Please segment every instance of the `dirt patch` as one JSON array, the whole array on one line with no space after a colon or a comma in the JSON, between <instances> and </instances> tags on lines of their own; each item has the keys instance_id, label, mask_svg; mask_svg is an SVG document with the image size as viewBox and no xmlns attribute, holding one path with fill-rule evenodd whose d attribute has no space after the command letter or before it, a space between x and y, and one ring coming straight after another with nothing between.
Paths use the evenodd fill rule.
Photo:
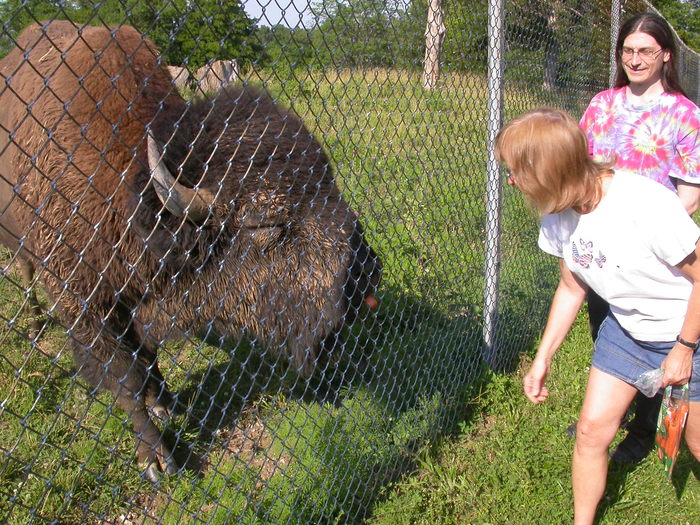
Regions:
<instances>
[{"instance_id":1,"label":"dirt patch","mask_svg":"<svg viewBox=\"0 0 700 525\"><path fill-rule=\"evenodd\" d=\"M289 463L289 457L283 454L276 458L269 453L272 441L272 437L266 432L266 428L262 421L256 419L243 428L238 427L228 430L221 430L217 432L217 438L222 439L225 458L234 456L245 465L250 472L257 475L256 489L260 487L278 471L283 470Z\"/></svg>"},{"instance_id":2,"label":"dirt patch","mask_svg":"<svg viewBox=\"0 0 700 525\"><path fill-rule=\"evenodd\" d=\"M230 428L219 429L215 434L216 445L210 450L223 451L222 463L233 457L239 462L242 468L246 468L250 477L255 476L255 489L261 489L274 474L285 469L289 465L290 457L284 454L278 457L271 455L272 438L262 421L257 419L251 419L247 424ZM175 504L166 492L159 490L151 492L144 491L129 499L128 509L117 516L100 520L96 519L87 522L91 525L105 524L112 525L145 525L160 523L164 510L168 504ZM204 474L213 467L208 464L200 471ZM205 512L208 510L205 505L201 510Z\"/></svg>"}]
</instances>

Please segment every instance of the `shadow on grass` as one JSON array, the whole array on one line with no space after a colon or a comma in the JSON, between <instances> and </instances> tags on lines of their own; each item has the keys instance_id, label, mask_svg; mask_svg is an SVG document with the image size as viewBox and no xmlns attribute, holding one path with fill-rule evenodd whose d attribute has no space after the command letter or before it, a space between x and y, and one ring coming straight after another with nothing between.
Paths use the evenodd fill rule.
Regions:
<instances>
[{"instance_id":1,"label":"shadow on grass","mask_svg":"<svg viewBox=\"0 0 700 525\"><path fill-rule=\"evenodd\" d=\"M618 503L624 491L628 476L638 468L640 464L628 464L609 461L608 474L606 488L602 499L597 510L595 523L600 522L607 512Z\"/></svg>"},{"instance_id":2,"label":"shadow on grass","mask_svg":"<svg viewBox=\"0 0 700 525\"><path fill-rule=\"evenodd\" d=\"M438 392L446 394L446 399L454 399L459 388L479 375L480 325L464 320L448 320L413 299L404 297L396 298L387 293L377 314L370 313L327 343L325 350L318 360L316 373L309 378L301 378L283 358L276 358L261 346L244 339L221 341L210 338L209 343L217 346L217 358L191 371L177 395L180 410L186 417L183 426L209 449L212 438L220 428L244 426L246 417L259 417L263 411L268 419L277 407L283 409L291 402L320 404L329 407L338 407L359 391L370 392L390 413L397 415L416 406L421 400Z\"/></svg>"},{"instance_id":3,"label":"shadow on grass","mask_svg":"<svg viewBox=\"0 0 700 525\"><path fill-rule=\"evenodd\" d=\"M254 471L254 486L271 488L258 495L257 512L283 521L288 512L294 523L323 523L340 518L351 523L363 521L384 487L415 467L416 453L438 437L454 434L460 423L471 419L473 398L488 376L482 356L482 321L475 316L449 317L424 301L389 290L383 293L380 309L346 329L333 340L319 360L316 375L302 380L287 363L247 340L222 341L211 339L215 357L192 368L177 395L185 419L172 421L166 435L176 442L176 457L198 476L209 476L205 457L220 449L229 449L238 468ZM524 329L528 319L516 317L522 309L505 309L497 336L524 350L531 348L535 335ZM502 363L513 363L520 355L512 348ZM282 504L270 500L272 494L290 494ZM479 311L475 306L464 311Z\"/></svg>"},{"instance_id":4,"label":"shadow on grass","mask_svg":"<svg viewBox=\"0 0 700 525\"><path fill-rule=\"evenodd\" d=\"M639 468L641 464L624 464L610 461L605 494L597 510L596 523L600 522L608 511L618 504L623 495L628 476ZM674 487L677 500L681 499L690 475L694 475L696 479L700 481L700 465L685 445L683 445L674 468L672 478L669 482ZM666 476L660 463L657 468L659 477ZM656 452L651 451L652 461L657 461Z\"/></svg>"},{"instance_id":5,"label":"shadow on grass","mask_svg":"<svg viewBox=\"0 0 700 525\"><path fill-rule=\"evenodd\" d=\"M676 497L679 501L684 492L690 475L694 476L696 480L700 481L700 464L685 445L682 446L673 472L672 481L676 493Z\"/></svg>"}]
</instances>

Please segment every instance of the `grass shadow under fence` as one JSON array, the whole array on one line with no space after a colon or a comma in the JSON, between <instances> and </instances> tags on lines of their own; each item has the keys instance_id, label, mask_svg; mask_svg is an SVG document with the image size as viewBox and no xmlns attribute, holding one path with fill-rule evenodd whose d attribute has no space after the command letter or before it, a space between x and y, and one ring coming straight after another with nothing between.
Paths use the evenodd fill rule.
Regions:
<instances>
[{"instance_id":1,"label":"grass shadow under fence","mask_svg":"<svg viewBox=\"0 0 700 525\"><path fill-rule=\"evenodd\" d=\"M304 381L253 343L245 340L217 346L194 340L164 349L161 369L185 409L166 424L166 435L175 442L182 457L202 458L201 467L166 478L155 488L142 480L133 457L133 442L126 416L113 406L110 394L95 395L76 375L60 327L54 327L34 346L18 334L5 336L1 432L4 456L0 473L0 495L5 523L27 523L34 514L37 521L96 522L132 515L149 522L200 519L213 523L232 521L264 523L274 521L294 523L361 522L384 486L414 467L417 452L434 438L449 432L467 416L470 398L481 372L478 318L449 319L423 302L387 289L379 312L346 330L329 351L325 372ZM7 377L20 376L19 384L8 386Z\"/></svg>"}]
</instances>

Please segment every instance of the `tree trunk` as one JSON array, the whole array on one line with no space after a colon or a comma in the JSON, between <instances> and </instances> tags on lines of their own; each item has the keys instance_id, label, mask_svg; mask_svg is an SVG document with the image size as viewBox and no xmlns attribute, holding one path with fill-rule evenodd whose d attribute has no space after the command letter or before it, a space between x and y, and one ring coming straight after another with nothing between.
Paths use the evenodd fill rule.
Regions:
<instances>
[{"instance_id":1,"label":"tree trunk","mask_svg":"<svg viewBox=\"0 0 700 525\"><path fill-rule=\"evenodd\" d=\"M444 23L444 16L441 3L441 0L430 0L428 9L425 36L425 41L426 47L424 64L423 85L426 90L433 90L437 83L439 77L440 63L440 56L443 42L446 30Z\"/></svg>"},{"instance_id":2,"label":"tree trunk","mask_svg":"<svg viewBox=\"0 0 700 525\"><path fill-rule=\"evenodd\" d=\"M551 31L551 39L546 40L544 47L545 51L543 69L543 90L548 91L556 90L557 84L559 66L560 46L557 37L558 33L557 28L557 15L552 9L547 17L548 27Z\"/></svg>"}]
</instances>

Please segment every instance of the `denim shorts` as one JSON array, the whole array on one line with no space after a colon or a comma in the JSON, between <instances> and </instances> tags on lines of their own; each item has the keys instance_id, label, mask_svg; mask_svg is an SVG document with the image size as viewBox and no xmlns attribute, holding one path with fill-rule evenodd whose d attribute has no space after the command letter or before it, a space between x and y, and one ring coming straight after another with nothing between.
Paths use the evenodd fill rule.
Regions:
<instances>
[{"instance_id":1,"label":"denim shorts","mask_svg":"<svg viewBox=\"0 0 700 525\"><path fill-rule=\"evenodd\" d=\"M648 342L638 341L631 337L620 325L612 314L608 314L602 324L596 340L592 366L632 385L642 373L659 368L661 364L676 342ZM692 374L689 383L689 400L694 401L700 401L700 349L694 353Z\"/></svg>"}]
</instances>

